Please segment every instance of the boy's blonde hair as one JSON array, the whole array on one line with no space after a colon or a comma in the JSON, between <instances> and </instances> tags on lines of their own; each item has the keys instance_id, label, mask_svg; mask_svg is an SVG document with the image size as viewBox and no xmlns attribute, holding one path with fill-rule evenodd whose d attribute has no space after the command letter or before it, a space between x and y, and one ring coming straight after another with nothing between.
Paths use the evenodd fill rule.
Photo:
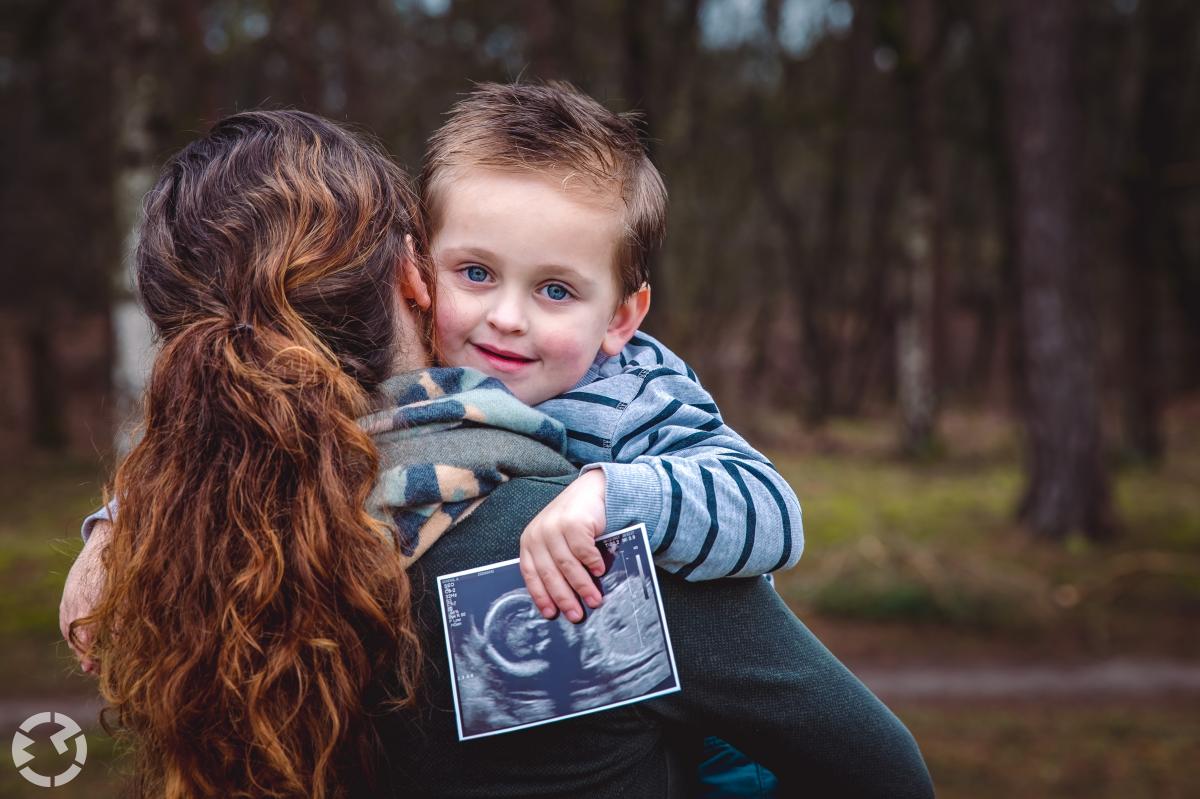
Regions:
<instances>
[{"instance_id":1,"label":"boy's blonde hair","mask_svg":"<svg viewBox=\"0 0 1200 799\"><path fill-rule=\"evenodd\" d=\"M452 108L447 121L430 139L420 183L430 237L441 227L441 195L457 168L476 166L513 170L578 174L603 190L616 192L625 207L625 217L616 262L618 282L623 296L629 296L649 281L649 262L665 234L667 193L660 174L651 162L639 135L636 113L616 114L565 81L534 84L481 84Z\"/></svg>"}]
</instances>

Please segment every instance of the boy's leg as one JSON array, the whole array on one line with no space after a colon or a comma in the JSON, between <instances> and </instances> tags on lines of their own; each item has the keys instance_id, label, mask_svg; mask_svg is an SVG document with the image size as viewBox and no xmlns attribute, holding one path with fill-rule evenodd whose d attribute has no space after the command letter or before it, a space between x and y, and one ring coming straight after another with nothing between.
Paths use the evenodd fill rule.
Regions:
<instances>
[{"instance_id":1,"label":"boy's leg","mask_svg":"<svg viewBox=\"0 0 1200 799\"><path fill-rule=\"evenodd\" d=\"M720 738L709 736L704 741L703 759L699 767L700 797L704 799L734 799L740 797L753 797L757 799L772 799L777 796L778 781L772 772L751 760L737 748Z\"/></svg>"},{"instance_id":2,"label":"boy's leg","mask_svg":"<svg viewBox=\"0 0 1200 799\"><path fill-rule=\"evenodd\" d=\"M698 768L699 796L703 799L733 799L737 797L750 797L772 799L777 795L778 781L774 774L762 765L753 761L731 744L715 736L709 736L704 739L701 761ZM764 581L775 591L774 574L763 574Z\"/></svg>"},{"instance_id":3,"label":"boy's leg","mask_svg":"<svg viewBox=\"0 0 1200 799\"><path fill-rule=\"evenodd\" d=\"M668 718L686 724L704 724L702 731L719 735L771 770L778 779L780 795L797 795L802 789L816 796L875 797L882 799L930 799L934 789L917 744L902 723L800 623L782 601L762 580L722 580L691 584L673 575L659 574L665 608L683 691L647 704Z\"/></svg>"}]
</instances>

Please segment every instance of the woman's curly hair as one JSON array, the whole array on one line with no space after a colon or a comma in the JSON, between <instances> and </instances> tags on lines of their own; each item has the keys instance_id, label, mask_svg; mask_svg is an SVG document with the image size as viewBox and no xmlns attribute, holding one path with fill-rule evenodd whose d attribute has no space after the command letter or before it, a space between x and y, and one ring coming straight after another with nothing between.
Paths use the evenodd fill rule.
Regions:
<instances>
[{"instance_id":1,"label":"woman's curly hair","mask_svg":"<svg viewBox=\"0 0 1200 799\"><path fill-rule=\"evenodd\" d=\"M391 534L364 509L377 469L377 450L355 421L368 407L370 393L386 376L395 356L396 276L410 234L421 240L415 198L402 171L371 143L319 117L295 111L255 111L230 116L168 161L148 198L136 259L139 296L162 341L145 398L144 435L118 469L111 490L121 504L104 557L106 587L95 612L72 626L92 626L107 724L134 741L140 794L169 797L336 797L371 764L374 744L369 715L377 709L411 703L421 657L410 604L410 587Z\"/></svg>"}]
</instances>

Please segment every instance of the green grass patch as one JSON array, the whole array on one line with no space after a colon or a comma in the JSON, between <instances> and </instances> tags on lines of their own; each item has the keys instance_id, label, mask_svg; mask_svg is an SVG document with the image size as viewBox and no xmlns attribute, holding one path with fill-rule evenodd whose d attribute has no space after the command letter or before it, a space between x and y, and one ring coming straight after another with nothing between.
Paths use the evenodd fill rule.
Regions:
<instances>
[{"instance_id":1,"label":"green grass patch","mask_svg":"<svg viewBox=\"0 0 1200 799\"><path fill-rule=\"evenodd\" d=\"M916 466L890 457L843 455L783 456L775 462L801 498L808 542L816 547L838 544L872 534L898 534L914 540L939 540L951 537L961 540L975 540L1009 525L1009 516L1018 496L1020 476L1016 464L977 464L961 467L948 460Z\"/></svg>"},{"instance_id":2,"label":"green grass patch","mask_svg":"<svg viewBox=\"0 0 1200 799\"><path fill-rule=\"evenodd\" d=\"M896 431L887 419L840 421L806 440L796 451L774 454L774 461L799 495L804 511L806 553L797 569L779 576L780 591L800 610L858 619L943 623L986 630L1051 630L1065 625L1103 632L1114 625L1133 629L1136 614L1153 613L1181 619L1200 609L1200 506L1195 497L1200 481L1200 434L1172 419L1169 453L1160 468L1123 468L1114 473L1114 499L1124 529L1116 541L1100 547L1076 539L1059 545L1034 542L1015 524L1014 513L1023 486L1018 429L1010 422L993 416L949 414L939 458L905 461L895 454Z\"/></svg>"},{"instance_id":3,"label":"green grass patch","mask_svg":"<svg viewBox=\"0 0 1200 799\"><path fill-rule=\"evenodd\" d=\"M71 674L74 662L58 633L58 606L67 572L82 544L78 532L82 518L99 504L101 493L101 468L96 464L73 460L35 458L18 466L10 466L0 473L0 506L6 509L0 525L0 627L0 695L19 698L48 697L94 691L94 686Z\"/></svg>"}]
</instances>

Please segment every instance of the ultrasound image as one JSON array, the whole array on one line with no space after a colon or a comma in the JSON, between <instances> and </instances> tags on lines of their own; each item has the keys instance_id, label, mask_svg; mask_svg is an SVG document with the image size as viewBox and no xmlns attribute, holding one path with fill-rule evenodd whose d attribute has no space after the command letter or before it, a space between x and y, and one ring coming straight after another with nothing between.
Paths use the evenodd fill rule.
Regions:
<instances>
[{"instance_id":1,"label":"ultrasound image","mask_svg":"<svg viewBox=\"0 0 1200 799\"><path fill-rule=\"evenodd\" d=\"M544 620L526 590L515 563L443 580L442 588L455 673L463 739L596 709L678 688L661 616L645 541L640 530L597 542L608 568L599 582L605 600L600 608L588 611L585 620L575 625L561 616L553 620Z\"/></svg>"}]
</instances>

